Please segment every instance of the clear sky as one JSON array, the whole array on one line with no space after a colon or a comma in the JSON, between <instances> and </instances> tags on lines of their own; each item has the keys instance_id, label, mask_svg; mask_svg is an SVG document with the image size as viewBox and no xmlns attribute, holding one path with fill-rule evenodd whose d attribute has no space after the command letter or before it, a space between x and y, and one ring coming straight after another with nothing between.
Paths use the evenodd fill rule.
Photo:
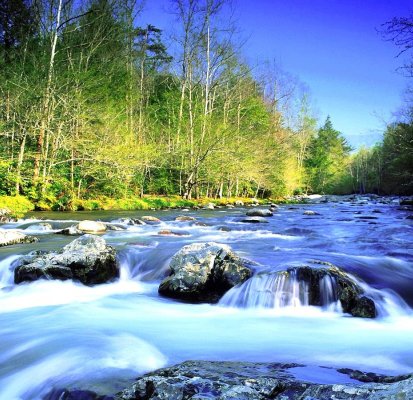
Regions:
<instances>
[{"instance_id":1,"label":"clear sky","mask_svg":"<svg viewBox=\"0 0 413 400\"><path fill-rule=\"evenodd\" d=\"M394 70L403 64L403 58L396 58L398 51L392 43L383 41L377 31L383 23L395 16L408 16L413 10L413 0L234 0L240 28L248 39L243 52L252 63L268 60L276 60L284 70L296 76L308 86L321 123L329 113L335 128L343 133L354 147L364 144L370 145L380 140L385 124L392 120L392 115L401 105L403 92L409 80ZM164 12L168 5L168 0L148 0L145 13L140 19L145 23L151 23L167 31L171 24L171 17Z\"/></svg>"}]
</instances>

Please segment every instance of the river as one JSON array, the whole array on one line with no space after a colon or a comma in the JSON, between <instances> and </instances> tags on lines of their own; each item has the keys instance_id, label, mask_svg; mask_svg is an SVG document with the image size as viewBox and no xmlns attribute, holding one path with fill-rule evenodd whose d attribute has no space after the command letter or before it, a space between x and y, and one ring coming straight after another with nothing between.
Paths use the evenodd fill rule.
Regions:
<instances>
[{"instance_id":1,"label":"river","mask_svg":"<svg viewBox=\"0 0 413 400\"><path fill-rule=\"evenodd\" d=\"M238 222L247 210L243 208L190 211L100 212L86 213L32 213L31 218L4 225L2 229L18 229L41 238L39 242L0 248L0 400L40 399L53 388L73 388L90 389L99 393L113 394L127 386L132 379L146 372L187 360L215 360L293 362L313 366L344 367L388 374L413 372L413 289L413 220L405 218L413 212L401 210L397 202L385 203L361 199L356 202L342 202L308 205L282 205L267 224L249 224ZM377 319L355 318L335 310L297 304L286 307L241 307L225 302L216 305L183 303L160 297L156 290L168 270L168 263L173 254L186 244L209 241L228 244L240 255L258 263L257 270L282 270L288 265L299 265L314 260L333 263L363 281L367 289L380 298L380 313ZM138 217L142 215L155 215L162 220L160 225L129 226L125 231L109 231L102 237L117 249L122 276L116 282L89 287L70 281L40 281L17 285L13 284L13 261L30 251L59 249L75 238L54 234L55 230L72 225L76 221L86 219L109 221L124 217ZM313 380L328 383L339 378L320 373L313 375ZM175 217L183 214L195 217L199 223L174 221ZM160 230L172 230L184 236L158 236ZM53 228L44 230L37 225L40 219L51 224ZM304 215L304 210L315 210L319 215Z\"/></svg>"}]
</instances>

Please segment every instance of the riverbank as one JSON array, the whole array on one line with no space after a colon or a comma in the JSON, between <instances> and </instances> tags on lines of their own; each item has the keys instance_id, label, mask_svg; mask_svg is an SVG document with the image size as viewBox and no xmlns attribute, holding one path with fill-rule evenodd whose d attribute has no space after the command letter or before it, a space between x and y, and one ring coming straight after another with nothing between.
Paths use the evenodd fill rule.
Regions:
<instances>
[{"instance_id":1,"label":"riverbank","mask_svg":"<svg viewBox=\"0 0 413 400\"><path fill-rule=\"evenodd\" d=\"M268 199L244 198L237 197L217 199L213 198L205 198L190 200L183 199L179 196L174 196L164 197L160 196L133 197L118 199L103 197L92 199L75 199L67 206L63 206L58 202L48 202L44 201L34 202L23 196L0 196L0 209L6 209L11 218L22 218L27 212L35 210L40 211L123 211L171 209L180 208L197 208L232 205L245 205L260 204L271 201ZM282 203L288 201L285 199L278 199L277 202Z\"/></svg>"}]
</instances>

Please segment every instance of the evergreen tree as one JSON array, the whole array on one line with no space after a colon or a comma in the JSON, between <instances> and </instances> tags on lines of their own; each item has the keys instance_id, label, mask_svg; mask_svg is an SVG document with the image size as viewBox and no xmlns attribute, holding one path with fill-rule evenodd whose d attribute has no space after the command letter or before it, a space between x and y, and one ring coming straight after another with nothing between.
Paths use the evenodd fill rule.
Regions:
<instances>
[{"instance_id":1,"label":"evergreen tree","mask_svg":"<svg viewBox=\"0 0 413 400\"><path fill-rule=\"evenodd\" d=\"M340 185L340 179L345 171L349 153L351 149L346 140L339 131L334 129L329 115L323 126L318 130L318 134L310 141L309 150L305 163L307 174L307 183L308 189L312 192L331 193Z\"/></svg>"}]
</instances>

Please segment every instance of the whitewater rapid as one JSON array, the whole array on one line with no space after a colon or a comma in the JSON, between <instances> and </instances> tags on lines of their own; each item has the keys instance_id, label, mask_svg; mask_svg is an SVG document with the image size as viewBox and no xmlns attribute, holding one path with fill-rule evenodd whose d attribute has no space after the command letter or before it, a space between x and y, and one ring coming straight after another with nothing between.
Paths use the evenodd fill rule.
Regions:
<instances>
[{"instance_id":1,"label":"whitewater rapid","mask_svg":"<svg viewBox=\"0 0 413 400\"><path fill-rule=\"evenodd\" d=\"M55 230L72 222L51 220L52 231L31 229L40 239L39 243L0 248L0 400L40 399L53 388L82 388L108 394L121 390L136 376L164 366L191 359L286 362L317 366L345 367L389 374L413 372L413 295L409 290L413 276L412 223L396 205L342 203L310 206L322 214L315 218L304 217L303 212L308 206L283 206L267 225L240 224L239 218L245 213L244 209L193 212L189 213L208 226L174 222L177 212L155 212L163 221L160 225L133 226L119 232L109 232L103 236L108 243L117 247L122 276L116 282L90 287L68 281L40 281L18 285L13 285L13 265L19 257L35 249L57 249L74 239L53 234ZM367 288L381 295L386 312L376 319L354 318L341 313L339 308L311 307L298 295L298 301L268 303L270 307L263 307L260 300L251 303L187 304L159 297L157 290L160 280L165 276L171 256L186 243L211 241L229 244L237 253L258 263L258 270L280 271L286 264L307 262L315 259L334 263L360 279ZM39 221L25 221L1 227L25 230ZM161 236L158 232L167 229L186 233L186 236ZM120 216L102 212L94 217L110 221ZM359 219L359 215L376 216L375 220ZM261 290L263 285L252 280L248 283ZM75 215L69 215L70 220L81 219ZM378 207L382 212L372 214ZM223 231L222 226L232 230Z\"/></svg>"}]
</instances>

